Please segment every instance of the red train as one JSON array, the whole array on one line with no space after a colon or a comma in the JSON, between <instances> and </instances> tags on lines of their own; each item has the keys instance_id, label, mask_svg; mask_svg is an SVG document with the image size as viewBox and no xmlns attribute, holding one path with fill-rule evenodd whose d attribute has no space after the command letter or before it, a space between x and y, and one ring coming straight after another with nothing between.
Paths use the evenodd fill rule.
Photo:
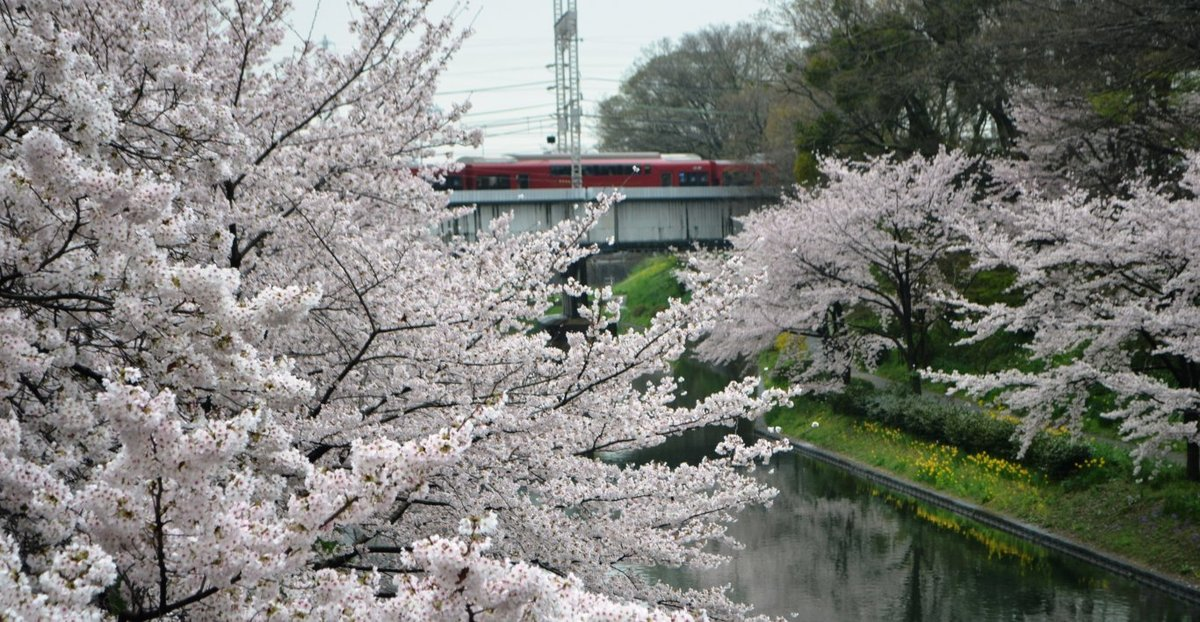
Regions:
<instances>
[{"instance_id":1,"label":"red train","mask_svg":"<svg viewBox=\"0 0 1200 622\"><path fill-rule=\"evenodd\" d=\"M762 163L721 160L703 160L699 156L688 154L623 153L619 154L593 154L584 156L581 162L584 187L768 186L772 170ZM460 160L461 170L444 175L444 181L435 184L439 189L476 190L567 188L571 187L571 160L561 154L528 156L509 156L502 158L473 158Z\"/></svg>"}]
</instances>

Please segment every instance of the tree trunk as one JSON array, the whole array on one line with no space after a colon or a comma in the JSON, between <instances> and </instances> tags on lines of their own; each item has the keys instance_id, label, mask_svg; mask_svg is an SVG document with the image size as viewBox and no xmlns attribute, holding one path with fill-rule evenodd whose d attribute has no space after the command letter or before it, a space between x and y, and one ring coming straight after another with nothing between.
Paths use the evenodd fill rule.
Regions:
<instances>
[{"instance_id":1,"label":"tree trunk","mask_svg":"<svg viewBox=\"0 0 1200 622\"><path fill-rule=\"evenodd\" d=\"M1188 441L1186 451L1187 462L1186 467L1186 476L1189 481L1200 482L1200 444Z\"/></svg>"},{"instance_id":2,"label":"tree trunk","mask_svg":"<svg viewBox=\"0 0 1200 622\"><path fill-rule=\"evenodd\" d=\"M922 391L921 376L919 372L910 368L909 375L910 389L914 395L921 395Z\"/></svg>"},{"instance_id":3,"label":"tree trunk","mask_svg":"<svg viewBox=\"0 0 1200 622\"><path fill-rule=\"evenodd\" d=\"M1187 442L1186 449L1186 476L1189 481L1200 482L1200 445L1194 440ZM1183 419L1184 423L1192 422L1200 426L1200 410L1191 409L1184 412Z\"/></svg>"}]
</instances>

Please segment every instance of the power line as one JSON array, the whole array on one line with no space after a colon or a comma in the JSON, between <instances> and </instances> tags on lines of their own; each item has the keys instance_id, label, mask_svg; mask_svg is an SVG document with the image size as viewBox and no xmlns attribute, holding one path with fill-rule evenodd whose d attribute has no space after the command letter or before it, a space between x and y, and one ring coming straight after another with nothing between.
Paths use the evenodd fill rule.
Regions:
<instances>
[{"instance_id":1,"label":"power line","mask_svg":"<svg viewBox=\"0 0 1200 622\"><path fill-rule=\"evenodd\" d=\"M666 112L674 114L724 116L733 116L738 117L751 116L755 113L745 107L739 109L731 110L709 109L690 107L672 107L650 104L629 104L620 108L618 112L636 112L655 113ZM598 113L585 116L599 117ZM587 100L592 103L602 103L595 100Z\"/></svg>"},{"instance_id":2,"label":"power line","mask_svg":"<svg viewBox=\"0 0 1200 622\"><path fill-rule=\"evenodd\" d=\"M457 71L447 73L456 77L475 75L490 75L504 73L529 72L546 69L544 65L535 65L537 66L508 67L493 69L461 72Z\"/></svg>"},{"instance_id":3,"label":"power line","mask_svg":"<svg viewBox=\"0 0 1200 622\"><path fill-rule=\"evenodd\" d=\"M554 85L549 81L540 81L536 82L518 83L513 84L474 88L454 91L439 91L438 95L446 96L451 95L459 95L470 94L480 92L486 92L510 90L533 87L546 87Z\"/></svg>"},{"instance_id":4,"label":"power line","mask_svg":"<svg viewBox=\"0 0 1200 622\"><path fill-rule=\"evenodd\" d=\"M554 118L550 113L545 115L531 116L509 119L505 119L479 124L465 124L466 127L478 129L482 129L502 127L509 127L527 123L533 120L546 120Z\"/></svg>"},{"instance_id":5,"label":"power line","mask_svg":"<svg viewBox=\"0 0 1200 622\"><path fill-rule=\"evenodd\" d=\"M528 110L549 108L550 104L545 104L531 105L497 110L477 112L469 112L463 117L469 117L489 115Z\"/></svg>"},{"instance_id":6,"label":"power line","mask_svg":"<svg viewBox=\"0 0 1200 622\"><path fill-rule=\"evenodd\" d=\"M501 132L489 132L485 135L489 138L495 138L520 135L533 133L536 128L531 127L527 129L513 130L509 130ZM542 132L546 130L550 126L548 118L538 127L537 131Z\"/></svg>"}]
</instances>

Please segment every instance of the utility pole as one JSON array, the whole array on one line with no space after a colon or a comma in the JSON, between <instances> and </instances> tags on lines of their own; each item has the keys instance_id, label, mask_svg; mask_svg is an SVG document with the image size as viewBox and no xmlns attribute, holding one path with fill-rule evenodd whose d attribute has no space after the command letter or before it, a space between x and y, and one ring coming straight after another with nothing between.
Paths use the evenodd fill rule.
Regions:
<instances>
[{"instance_id":1,"label":"utility pole","mask_svg":"<svg viewBox=\"0 0 1200 622\"><path fill-rule=\"evenodd\" d=\"M559 152L569 154L571 161L571 188L582 188L581 137L582 101L580 79L578 25L578 17L575 0L554 0L555 62L555 84L558 128L557 147Z\"/></svg>"}]
</instances>

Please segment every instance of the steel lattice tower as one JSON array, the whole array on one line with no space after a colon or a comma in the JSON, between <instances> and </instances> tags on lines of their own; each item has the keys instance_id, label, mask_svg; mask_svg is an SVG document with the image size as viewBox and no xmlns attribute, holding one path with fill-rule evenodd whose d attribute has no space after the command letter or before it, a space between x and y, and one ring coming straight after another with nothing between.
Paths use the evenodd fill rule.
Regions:
<instances>
[{"instance_id":1,"label":"steel lattice tower","mask_svg":"<svg viewBox=\"0 0 1200 622\"><path fill-rule=\"evenodd\" d=\"M582 102L579 59L578 18L575 0L554 0L555 62L555 84L558 128L557 147L559 152L569 154L571 159L571 188L582 188L581 139Z\"/></svg>"}]
</instances>

